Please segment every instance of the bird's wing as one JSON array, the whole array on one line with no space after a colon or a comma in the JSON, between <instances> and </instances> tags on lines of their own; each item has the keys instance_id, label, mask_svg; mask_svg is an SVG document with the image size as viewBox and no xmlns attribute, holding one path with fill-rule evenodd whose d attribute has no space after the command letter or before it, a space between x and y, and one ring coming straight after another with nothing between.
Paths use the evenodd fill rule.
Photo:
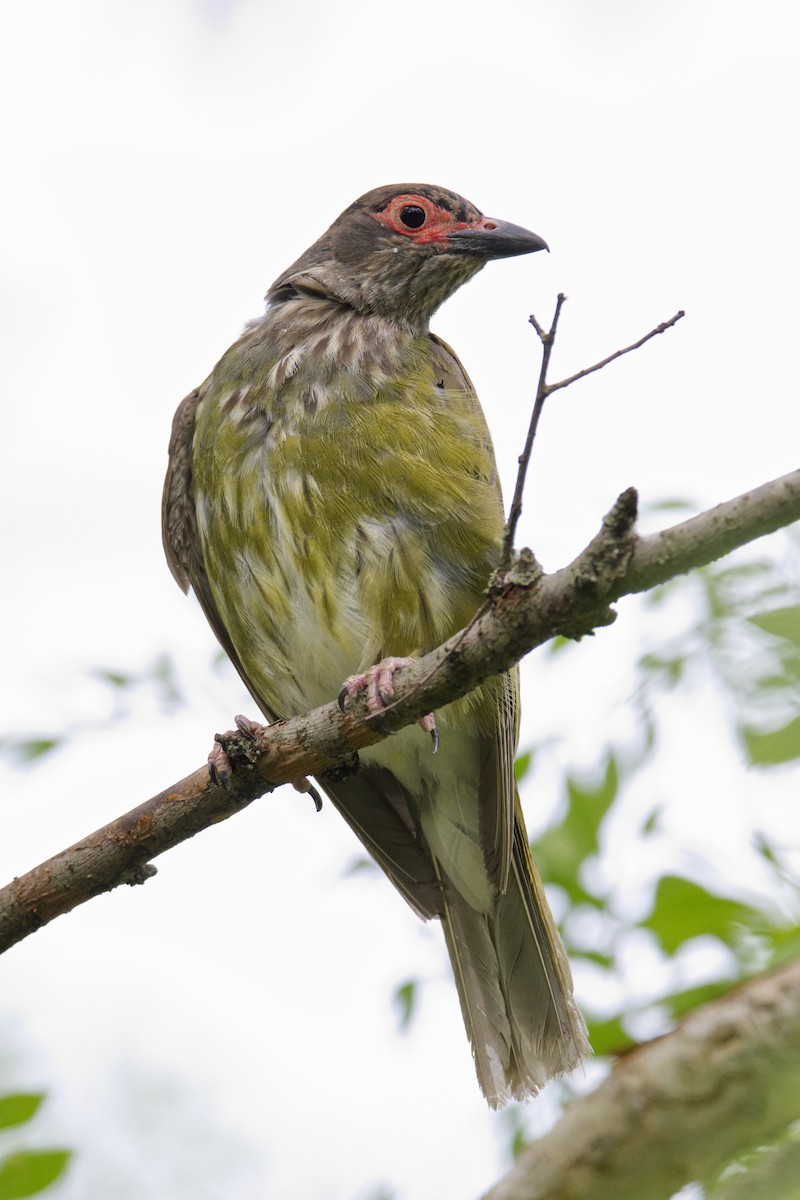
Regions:
<instances>
[{"instance_id":1,"label":"bird's wing","mask_svg":"<svg viewBox=\"0 0 800 1200\"><path fill-rule=\"evenodd\" d=\"M518 735L518 672L517 668L497 679L489 689L494 709L488 730L481 735L480 822L481 843L490 880L499 891L504 892L507 886L512 853L516 788L514 766ZM475 390L464 368L451 348L440 338L432 334L432 364L437 377L441 377L442 386L455 395L483 447L489 451L487 458L494 464L495 460L489 431ZM497 493L498 511L498 539L503 523L503 506L499 477L495 468L491 483Z\"/></svg>"},{"instance_id":2,"label":"bird's wing","mask_svg":"<svg viewBox=\"0 0 800 1200\"><path fill-rule=\"evenodd\" d=\"M494 732L482 735L482 747L485 751L479 787L481 839L490 880L500 892L505 892L508 882L514 830L514 815L516 788L514 765L518 733L518 702L519 674L516 668L498 679L495 694L496 720Z\"/></svg>"},{"instance_id":3,"label":"bird's wing","mask_svg":"<svg viewBox=\"0 0 800 1200\"><path fill-rule=\"evenodd\" d=\"M191 586L214 633L248 689L253 692L246 672L227 633L213 598L202 555L201 543L198 535L192 464L196 409L202 394L203 388L193 391L181 402L174 416L168 454L168 466L162 498L162 539L167 560L172 574L185 594ZM278 718L267 710L255 696L269 722Z\"/></svg>"},{"instance_id":4,"label":"bird's wing","mask_svg":"<svg viewBox=\"0 0 800 1200\"><path fill-rule=\"evenodd\" d=\"M439 915L441 908L441 891L430 854L421 842L408 794L389 771L371 766L341 781L319 780L324 789L369 852L412 907L423 919ZM213 598L202 555L198 533L192 470L193 442L196 410L203 391L199 388L185 397L175 413L169 447L169 459L162 500L162 538L171 572L184 592L191 586L217 638L267 720L273 722L282 715L272 711L254 687L228 635Z\"/></svg>"},{"instance_id":5,"label":"bird's wing","mask_svg":"<svg viewBox=\"0 0 800 1200\"><path fill-rule=\"evenodd\" d=\"M431 855L420 835L420 826L414 815L415 804L411 796L389 769L368 765L344 781L332 783L324 779L319 781L344 818L395 886L422 920L442 915L443 907L441 884Z\"/></svg>"}]
</instances>

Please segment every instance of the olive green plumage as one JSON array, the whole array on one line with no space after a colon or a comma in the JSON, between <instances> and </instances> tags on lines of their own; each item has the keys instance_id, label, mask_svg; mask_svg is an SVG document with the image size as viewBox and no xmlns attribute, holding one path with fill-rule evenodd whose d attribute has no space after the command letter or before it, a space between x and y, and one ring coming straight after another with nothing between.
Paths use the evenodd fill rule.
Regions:
<instances>
[{"instance_id":1,"label":"olive green plumage","mask_svg":"<svg viewBox=\"0 0 800 1200\"><path fill-rule=\"evenodd\" d=\"M191 585L222 644L268 720L299 713L335 698L345 677L364 671L386 656L424 654L467 623L479 605L490 573L498 563L504 516L491 440L474 389L454 353L427 329L433 310L490 259L543 248L537 235L488 218L455 194L422 185L396 185L364 195L271 287L265 317L255 321L175 414L164 500L164 542L171 568L184 591ZM325 789L372 854L420 916L441 917L481 1086L491 1105L534 1092L550 1075L571 1068L587 1050L582 1021L572 1000L569 968L530 856L512 772L517 732L517 681L515 672L491 682L437 714L442 748L435 756L425 732L414 726L364 752L359 774Z\"/></svg>"}]
</instances>

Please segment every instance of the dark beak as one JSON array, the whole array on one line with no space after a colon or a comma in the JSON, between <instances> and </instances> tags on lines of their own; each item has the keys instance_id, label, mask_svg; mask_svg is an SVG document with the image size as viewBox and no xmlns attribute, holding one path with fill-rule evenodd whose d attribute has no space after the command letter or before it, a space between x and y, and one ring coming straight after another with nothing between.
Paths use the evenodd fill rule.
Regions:
<instances>
[{"instance_id":1,"label":"dark beak","mask_svg":"<svg viewBox=\"0 0 800 1200\"><path fill-rule=\"evenodd\" d=\"M489 259L516 256L549 249L547 243L539 236L523 228L504 221L483 217L479 221L466 227L452 231L448 237L448 243L454 252L483 257Z\"/></svg>"}]
</instances>

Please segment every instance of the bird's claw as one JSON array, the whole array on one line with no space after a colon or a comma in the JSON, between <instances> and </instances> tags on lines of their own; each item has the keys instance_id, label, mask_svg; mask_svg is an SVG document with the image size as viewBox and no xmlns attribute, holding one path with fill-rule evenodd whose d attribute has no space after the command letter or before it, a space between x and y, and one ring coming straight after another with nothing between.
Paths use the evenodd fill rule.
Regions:
<instances>
[{"instance_id":1,"label":"bird's claw","mask_svg":"<svg viewBox=\"0 0 800 1200\"><path fill-rule=\"evenodd\" d=\"M438 728L435 715L434 713L430 713L418 720L418 724L422 729L430 734L432 742L432 753L437 754L440 743Z\"/></svg>"},{"instance_id":2,"label":"bird's claw","mask_svg":"<svg viewBox=\"0 0 800 1200\"><path fill-rule=\"evenodd\" d=\"M381 714L391 703L394 698L393 676L399 670L410 665L416 660L412 657L389 656L365 671L346 678L338 695L338 704L343 713L348 700L354 698L362 688L367 687L367 710L376 717L376 724L386 733L394 732L387 729L381 718ZM439 750L439 735L434 713L429 713L418 721L419 726L432 737L433 754Z\"/></svg>"},{"instance_id":3,"label":"bird's claw","mask_svg":"<svg viewBox=\"0 0 800 1200\"><path fill-rule=\"evenodd\" d=\"M254 739L257 733L262 727L259 723L252 720L246 716L241 714L237 714L234 719L236 727L242 735L250 740Z\"/></svg>"},{"instance_id":4,"label":"bird's claw","mask_svg":"<svg viewBox=\"0 0 800 1200\"><path fill-rule=\"evenodd\" d=\"M215 739L212 749L207 758L210 777L214 784L227 790L230 788L233 765L227 752L219 741Z\"/></svg>"},{"instance_id":5,"label":"bird's claw","mask_svg":"<svg viewBox=\"0 0 800 1200\"><path fill-rule=\"evenodd\" d=\"M320 812L323 804L321 796L317 790L307 777L303 777L299 779L292 781L292 785L300 794L309 794L314 803L316 811Z\"/></svg>"}]
</instances>

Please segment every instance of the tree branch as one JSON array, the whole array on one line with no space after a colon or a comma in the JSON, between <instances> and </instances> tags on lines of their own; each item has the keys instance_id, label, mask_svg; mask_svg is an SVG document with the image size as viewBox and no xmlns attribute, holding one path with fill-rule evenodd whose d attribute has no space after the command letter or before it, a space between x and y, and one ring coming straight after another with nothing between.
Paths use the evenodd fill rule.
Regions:
<instances>
[{"instance_id":1,"label":"tree branch","mask_svg":"<svg viewBox=\"0 0 800 1200\"><path fill-rule=\"evenodd\" d=\"M797 1118L800 1072L800 960L749 982L729 994L690 1013L671 1033L640 1046L617 1061L602 1085L574 1101L550 1133L526 1147L511 1170L486 1195L483 1200L615 1200L628 1195L640 1200L665 1200L690 1181L710 1178L740 1155L779 1136Z\"/></svg>"},{"instance_id":2,"label":"tree branch","mask_svg":"<svg viewBox=\"0 0 800 1200\"><path fill-rule=\"evenodd\" d=\"M487 603L467 629L395 676L396 701L376 718L360 696L343 714L335 701L309 713L260 729L251 737L238 731L221 737L236 767L229 790L212 782L206 766L0 889L0 952L77 905L123 883L141 883L155 871L149 860L215 823L232 815L275 786L306 776L353 769L357 751L467 693L484 680L516 663L525 654L557 634L578 638L616 619L609 605L626 594L643 591L692 568L701 566L763 535L800 519L800 471L796 471L662 532L641 539L633 531L638 497L632 488L623 493L604 520L599 533L571 565L545 576L529 551L522 551L508 572L499 573L490 586Z\"/></svg>"},{"instance_id":3,"label":"tree branch","mask_svg":"<svg viewBox=\"0 0 800 1200\"><path fill-rule=\"evenodd\" d=\"M546 386L548 394L560 389L565 388L595 372L602 369L620 357L638 349L651 339L663 333L672 327L685 316L684 310L680 310L667 321L661 323L635 342L621 349L616 351L589 367L585 368L562 380Z\"/></svg>"},{"instance_id":4,"label":"tree branch","mask_svg":"<svg viewBox=\"0 0 800 1200\"><path fill-rule=\"evenodd\" d=\"M655 327L635 342L610 354L600 361L552 384L547 381L550 358L562 309L567 297L559 292L550 328L546 330L532 313L528 320L535 330L542 344L542 358L534 403L524 448L518 459L519 467L507 523L504 532L501 557L501 570L508 569L512 560L517 526L522 512L522 500L534 442L545 401L555 391L569 387L574 383L605 367L620 357L637 350L653 338L673 327L685 314L683 310L678 311L673 317Z\"/></svg>"},{"instance_id":5,"label":"tree branch","mask_svg":"<svg viewBox=\"0 0 800 1200\"><path fill-rule=\"evenodd\" d=\"M550 390L546 378L561 311L566 299L564 293L559 293L552 321L549 329L545 330L532 313L528 319L542 342L542 358L534 404L524 447L518 459L519 467L507 523L504 532L501 559L501 569L507 569L511 563L514 550L517 525L522 512L522 501L528 468L535 438L544 404Z\"/></svg>"}]
</instances>

